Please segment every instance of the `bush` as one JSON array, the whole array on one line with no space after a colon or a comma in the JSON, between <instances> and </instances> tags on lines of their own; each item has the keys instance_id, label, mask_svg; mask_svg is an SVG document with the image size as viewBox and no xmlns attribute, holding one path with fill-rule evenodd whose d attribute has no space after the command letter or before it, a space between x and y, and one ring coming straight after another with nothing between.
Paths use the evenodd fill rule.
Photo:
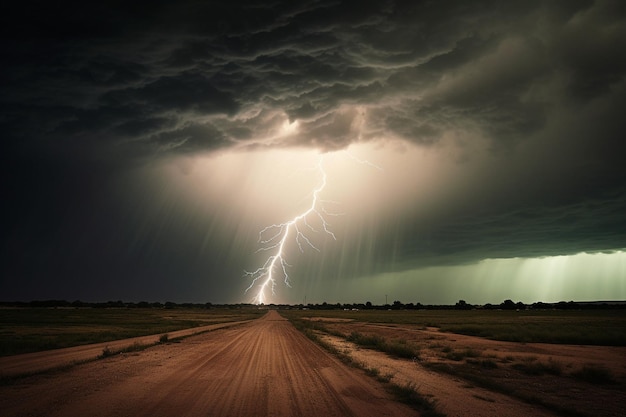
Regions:
<instances>
[{"instance_id":1,"label":"bush","mask_svg":"<svg viewBox=\"0 0 626 417\"><path fill-rule=\"evenodd\" d=\"M354 331L348 336L347 340L360 346L373 349L393 355L400 358L415 359L415 360L419 359L419 348L409 344L404 340L400 340L388 342L382 337L377 335L365 335L355 331Z\"/></svg>"},{"instance_id":2,"label":"bush","mask_svg":"<svg viewBox=\"0 0 626 417\"><path fill-rule=\"evenodd\" d=\"M107 346L106 345L99 357L102 358L104 358L112 356L116 353Z\"/></svg>"},{"instance_id":3,"label":"bush","mask_svg":"<svg viewBox=\"0 0 626 417\"><path fill-rule=\"evenodd\" d=\"M388 343L384 351L390 354L396 356L400 358L412 359L416 360L419 359L420 353L419 348L413 346L401 341Z\"/></svg>"},{"instance_id":4,"label":"bush","mask_svg":"<svg viewBox=\"0 0 626 417\"><path fill-rule=\"evenodd\" d=\"M348 336L347 340L356 344L360 346L372 348L379 350L384 350L385 342L384 338L376 335L365 335L354 331Z\"/></svg>"}]
</instances>

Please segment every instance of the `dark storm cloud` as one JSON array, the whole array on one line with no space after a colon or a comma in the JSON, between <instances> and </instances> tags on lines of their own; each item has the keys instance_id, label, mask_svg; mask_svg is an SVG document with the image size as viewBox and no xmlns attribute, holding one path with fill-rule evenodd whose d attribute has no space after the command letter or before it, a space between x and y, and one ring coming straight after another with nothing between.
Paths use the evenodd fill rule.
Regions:
<instances>
[{"instance_id":1,"label":"dark storm cloud","mask_svg":"<svg viewBox=\"0 0 626 417\"><path fill-rule=\"evenodd\" d=\"M114 176L150 159L240 147L311 147L325 151L344 148L352 143L393 137L431 148L452 137L466 153L457 159L472 162L472 143L487 144L499 170L482 174L446 218L410 219L377 235L379 250L372 268L393 257L397 268L419 264L418 258L436 262L464 262L485 257L531 256L626 247L623 218L625 173L622 167L626 70L626 7L619 1L424 2L388 1L216 2L106 2L20 3L1 17L0 120L3 178L10 214L4 221L3 257L20 253L7 268L15 277L37 247L59 246L57 257L63 258L63 245L74 247L75 235L102 233L105 238L89 242L94 250L107 250L106 240L119 243L128 237L121 226L100 227L110 221L95 190L110 194ZM286 120L298 122L298 134L276 139L276 129ZM31 262L44 268L51 259ZM529 142L531 151L518 153ZM85 219L84 209L94 214Z\"/></svg>"},{"instance_id":2,"label":"dark storm cloud","mask_svg":"<svg viewBox=\"0 0 626 417\"><path fill-rule=\"evenodd\" d=\"M595 252L620 247L626 238L623 210L626 204L626 195L606 196L601 199L586 199L573 203L547 207L521 207L507 211L462 216L448 219L445 225L440 225L431 234L428 227L424 227L420 240L408 239L421 247L410 246L412 253L435 253L442 256L442 262L459 261L472 262L487 255L493 258L529 258L547 256L568 255L583 252ZM408 252L400 256L406 257Z\"/></svg>"},{"instance_id":3,"label":"dark storm cloud","mask_svg":"<svg viewBox=\"0 0 626 417\"><path fill-rule=\"evenodd\" d=\"M248 112L273 111L304 122L298 138L302 144L331 149L344 147L351 142L391 134L419 143L433 143L444 131L464 129L470 124L478 133L499 144L519 141L544 127L547 109L573 97L591 98L612 93L609 86L620 81L624 72L622 6L609 2L526 2L520 5L486 2L469 4L449 2L438 4L415 2L303 2L297 5L220 3L170 5L164 2L144 7L105 7L101 13L76 3L57 16L52 10L39 10L57 17L53 26L47 14L23 16L26 21L7 22L6 59L14 64L5 70L4 107L28 103L31 107L19 111L39 116L62 108L70 127L89 126L94 137L111 127L129 123L123 115L144 121L139 139L160 138L165 125L213 124L215 135L196 148L230 146L223 138L242 139L216 126L226 124L237 133L244 127ZM342 107L364 105L370 114L359 132L349 125ZM343 125L335 141L327 137L334 125ZM94 122L93 113L104 113L102 123ZM24 118L13 123L28 125ZM156 121L150 132L148 120ZM178 141L165 148L174 150Z\"/></svg>"}]
</instances>

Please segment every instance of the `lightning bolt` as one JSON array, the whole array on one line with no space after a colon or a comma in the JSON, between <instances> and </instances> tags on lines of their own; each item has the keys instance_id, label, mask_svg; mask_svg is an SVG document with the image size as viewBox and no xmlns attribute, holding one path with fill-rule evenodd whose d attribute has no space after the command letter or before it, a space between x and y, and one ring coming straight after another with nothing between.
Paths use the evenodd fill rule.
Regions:
<instances>
[{"instance_id":1,"label":"lightning bolt","mask_svg":"<svg viewBox=\"0 0 626 417\"><path fill-rule=\"evenodd\" d=\"M290 267L285 258L285 248L292 234L302 254L307 246L319 252L319 248L315 246L306 233L319 232L311 224L314 218L318 220L324 233L336 240L336 236L330 229L325 216L336 216L340 214L327 211L324 203L335 203L328 200L320 200L320 195L327 184L327 175L323 165L325 156L320 156L316 167L321 177L320 184L312 191L312 200L308 209L287 222L269 225L260 231L258 241L263 246L256 251L275 251L267 259L263 265L254 271L244 271L246 276L253 278L250 286L246 289L246 293L258 284L259 288L253 302L259 304L265 303L268 287L275 295L276 278L281 276L286 286L291 287L287 269Z\"/></svg>"},{"instance_id":2,"label":"lightning bolt","mask_svg":"<svg viewBox=\"0 0 626 417\"><path fill-rule=\"evenodd\" d=\"M272 294L275 294L276 278L281 277L287 287L291 287L289 275L287 270L290 266L285 259L285 247L292 238L297 244L300 252L304 253L305 248L309 247L319 252L320 251L309 238L306 233L319 233L311 224L315 219L322 228L324 233L336 240L335 234L331 231L325 216L338 216L342 214L328 211L325 206L330 203L339 204L330 200L322 200L320 196L327 184L327 176L324 166L324 154L319 158L316 169L321 178L319 185L313 190L311 203L308 209L286 222L267 226L259 232L258 242L263 246L255 252L273 251L273 254L269 256L263 265L254 271L244 271L246 276L252 279L251 283L245 292L249 291L258 284L258 291L253 299L253 303L262 304L266 302L266 290L271 289ZM381 167L366 160L360 159L346 151L341 152L354 162L363 165L367 165L378 170L383 171Z\"/></svg>"}]
</instances>

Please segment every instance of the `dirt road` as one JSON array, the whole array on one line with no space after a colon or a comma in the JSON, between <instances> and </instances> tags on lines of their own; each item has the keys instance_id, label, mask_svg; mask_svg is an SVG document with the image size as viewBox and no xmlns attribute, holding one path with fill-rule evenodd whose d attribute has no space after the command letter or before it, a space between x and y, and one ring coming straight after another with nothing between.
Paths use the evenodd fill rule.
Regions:
<instances>
[{"instance_id":1,"label":"dirt road","mask_svg":"<svg viewBox=\"0 0 626 417\"><path fill-rule=\"evenodd\" d=\"M392 400L379 385L359 371L349 368L308 340L275 311L270 311L265 317L243 325L191 337L180 342L156 346L140 352L128 353L76 366L68 370L20 379L15 384L0 387L0 408L3 416L171 416L397 416L416 416L415 411Z\"/></svg>"}]
</instances>

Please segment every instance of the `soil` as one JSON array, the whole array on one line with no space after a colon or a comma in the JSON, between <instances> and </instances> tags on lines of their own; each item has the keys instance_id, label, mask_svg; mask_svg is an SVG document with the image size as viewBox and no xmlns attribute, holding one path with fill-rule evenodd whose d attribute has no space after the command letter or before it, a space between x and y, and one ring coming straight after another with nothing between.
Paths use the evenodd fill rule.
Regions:
<instances>
[{"instance_id":1,"label":"soil","mask_svg":"<svg viewBox=\"0 0 626 417\"><path fill-rule=\"evenodd\" d=\"M171 339L184 334L170 333L170 341L140 351L123 353L97 360L104 347L115 350L137 343L154 344L160 336L0 358L0 374L6 383L0 387L0 409L3 416L256 416L417 416L418 412L394 401L377 380L358 369L346 365L307 339L275 311L271 311L261 319L188 330L187 334L211 330L177 341ZM376 324L324 319L324 327L342 337L319 334L329 343L382 378L401 386L408 385L433 402L440 413L449 417L532 416L622 416L626 397L626 347L617 347L501 342L408 325ZM345 340L353 332L380 336L390 342L405 343L418 348L417 356L410 359L399 359L374 350L362 348ZM606 371L603 378L587 380L576 377L577 372L585 368Z\"/></svg>"},{"instance_id":2,"label":"soil","mask_svg":"<svg viewBox=\"0 0 626 417\"><path fill-rule=\"evenodd\" d=\"M347 366L310 341L275 311L270 311L263 318L234 327L220 329L186 338L178 342L159 344L141 351L120 354L54 371L17 378L11 383L0 386L0 408L2 416L151 416L324 416L417 416L417 411L394 401L381 385L360 370ZM14 360L31 372L34 368L15 355ZM30 355L31 361L37 361L37 355Z\"/></svg>"},{"instance_id":3,"label":"soil","mask_svg":"<svg viewBox=\"0 0 626 417\"><path fill-rule=\"evenodd\" d=\"M604 416L623 416L626 399L626 347L589 346L504 342L450 333L444 333L435 328L420 328L408 325L384 325L324 319L324 327L336 334L344 334L344 338L322 334L324 340L362 364L399 385L411 385L422 395L430 398L435 402L437 410L448 416L476 417L481 416L549 416L553 415ZM412 359L399 359L374 350L362 348L345 340L353 332L369 335L378 335L386 340L409 344L417 348L418 356ZM598 378L581 379L575 375L584 368L603 371Z\"/></svg>"}]
</instances>

